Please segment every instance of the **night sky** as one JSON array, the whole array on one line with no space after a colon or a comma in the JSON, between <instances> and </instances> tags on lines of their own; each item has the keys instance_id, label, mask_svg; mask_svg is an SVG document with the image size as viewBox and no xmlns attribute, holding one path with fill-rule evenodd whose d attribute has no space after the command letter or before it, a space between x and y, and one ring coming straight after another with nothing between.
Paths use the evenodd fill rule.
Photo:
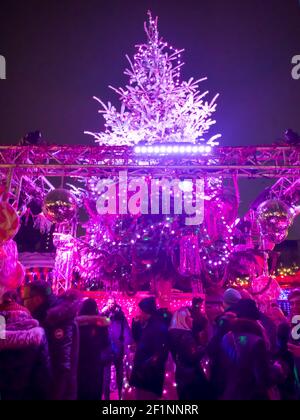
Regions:
<instances>
[{"instance_id":1,"label":"night sky","mask_svg":"<svg viewBox=\"0 0 300 420\"><path fill-rule=\"evenodd\" d=\"M93 139L83 134L84 130L98 130L102 128L101 116L97 114L98 104L91 99L94 95L118 105L118 99L107 85L122 86L127 82L123 72L127 64L125 54L134 55L134 45L144 41L143 23L148 9L158 16L160 32L164 39L179 48L185 48L183 78L207 76L209 81L202 83L201 89L210 90L210 98L219 91L216 131L223 134L222 145L272 144L281 137L287 127L300 132L300 81L292 78L292 56L300 54L300 0L148 0L7 0L0 5L0 54L7 59L7 80L0 80L0 144L14 144L27 132L39 129L50 143L69 144L93 144ZM241 181L242 210L246 210L248 205L268 182L259 180L255 181ZM294 227L291 237L300 237Z\"/></svg>"}]
</instances>

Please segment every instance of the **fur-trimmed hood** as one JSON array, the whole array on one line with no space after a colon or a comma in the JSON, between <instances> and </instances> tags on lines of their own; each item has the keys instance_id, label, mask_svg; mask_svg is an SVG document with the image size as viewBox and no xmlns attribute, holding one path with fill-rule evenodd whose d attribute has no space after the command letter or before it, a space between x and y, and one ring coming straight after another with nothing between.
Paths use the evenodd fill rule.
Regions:
<instances>
[{"instance_id":1,"label":"fur-trimmed hood","mask_svg":"<svg viewBox=\"0 0 300 420\"><path fill-rule=\"evenodd\" d=\"M15 311L4 311L0 312L0 315L5 318L5 323L4 337L0 341L0 352L4 350L15 349L21 349L25 347L34 346L40 346L46 338L45 334L43 329L39 327L38 321L34 320L28 312L21 310Z\"/></svg>"}]
</instances>

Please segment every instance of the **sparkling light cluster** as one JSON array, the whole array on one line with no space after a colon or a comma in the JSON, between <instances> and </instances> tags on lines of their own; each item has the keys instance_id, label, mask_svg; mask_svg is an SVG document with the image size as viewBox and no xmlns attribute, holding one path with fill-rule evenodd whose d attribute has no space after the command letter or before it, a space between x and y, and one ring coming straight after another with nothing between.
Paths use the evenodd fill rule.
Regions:
<instances>
[{"instance_id":1,"label":"sparkling light cluster","mask_svg":"<svg viewBox=\"0 0 300 420\"><path fill-rule=\"evenodd\" d=\"M281 265L277 270L277 275L280 276L281 279L283 279L287 276L292 276L296 274L299 270L299 268L297 264L295 263L293 263L291 267L285 267Z\"/></svg>"}]
</instances>

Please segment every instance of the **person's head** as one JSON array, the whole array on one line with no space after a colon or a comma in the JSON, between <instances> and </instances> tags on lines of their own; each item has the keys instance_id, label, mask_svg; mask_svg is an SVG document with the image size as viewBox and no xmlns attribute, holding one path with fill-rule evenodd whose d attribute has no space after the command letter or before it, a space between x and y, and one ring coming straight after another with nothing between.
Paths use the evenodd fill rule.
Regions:
<instances>
[{"instance_id":1,"label":"person's head","mask_svg":"<svg viewBox=\"0 0 300 420\"><path fill-rule=\"evenodd\" d=\"M238 290L232 288L228 288L224 293L223 300L224 308L225 310L229 308L234 307L242 297Z\"/></svg>"},{"instance_id":2,"label":"person's head","mask_svg":"<svg viewBox=\"0 0 300 420\"><path fill-rule=\"evenodd\" d=\"M300 289L298 288L296 289L295 289L290 293L288 298L290 306L291 312L291 316L300 315Z\"/></svg>"},{"instance_id":3,"label":"person's head","mask_svg":"<svg viewBox=\"0 0 300 420\"><path fill-rule=\"evenodd\" d=\"M99 313L98 307L96 302L94 299L90 298L84 300L81 307L79 311L79 315L83 316L84 315L98 315Z\"/></svg>"},{"instance_id":4,"label":"person's head","mask_svg":"<svg viewBox=\"0 0 300 420\"><path fill-rule=\"evenodd\" d=\"M202 311L202 307L204 300L202 297L194 297L192 300L192 312L200 314Z\"/></svg>"},{"instance_id":5,"label":"person's head","mask_svg":"<svg viewBox=\"0 0 300 420\"><path fill-rule=\"evenodd\" d=\"M151 316L155 314L157 309L156 306L156 302L154 297L149 297L141 300L138 305L139 309L139 316L142 322L143 321L147 321Z\"/></svg>"},{"instance_id":6,"label":"person's head","mask_svg":"<svg viewBox=\"0 0 300 420\"><path fill-rule=\"evenodd\" d=\"M112 310L116 305L116 303L115 298L111 297L107 300L107 305L106 305L109 310Z\"/></svg>"},{"instance_id":7,"label":"person's head","mask_svg":"<svg viewBox=\"0 0 300 420\"><path fill-rule=\"evenodd\" d=\"M23 297L22 295L24 306L32 313L33 313L46 303L47 303L52 295L52 290L48 283L36 281L29 284L24 287L23 292Z\"/></svg>"},{"instance_id":8,"label":"person's head","mask_svg":"<svg viewBox=\"0 0 300 420\"><path fill-rule=\"evenodd\" d=\"M177 329L191 331L193 326L193 319L190 312L189 308L185 307L184 307L174 312L171 322L170 327L170 329Z\"/></svg>"},{"instance_id":9,"label":"person's head","mask_svg":"<svg viewBox=\"0 0 300 420\"><path fill-rule=\"evenodd\" d=\"M238 318L246 319L254 321L256 321L260 319L260 313L258 309L255 301L251 299L240 299L236 305L235 310L235 311Z\"/></svg>"},{"instance_id":10,"label":"person's head","mask_svg":"<svg viewBox=\"0 0 300 420\"><path fill-rule=\"evenodd\" d=\"M267 310L266 314L276 325L280 325L282 323L286 322L287 320L282 310L279 306L277 302L275 301L276 302L271 302Z\"/></svg>"},{"instance_id":11,"label":"person's head","mask_svg":"<svg viewBox=\"0 0 300 420\"><path fill-rule=\"evenodd\" d=\"M3 304L7 304L15 302L19 301L18 300L18 295L17 291L13 290L14 291L10 290L10 291L5 292L2 297L2 300Z\"/></svg>"},{"instance_id":12,"label":"person's head","mask_svg":"<svg viewBox=\"0 0 300 420\"><path fill-rule=\"evenodd\" d=\"M209 293L206 295L205 306L205 312L209 322L214 322L216 318L224 312L223 301L223 296L218 293Z\"/></svg>"}]
</instances>

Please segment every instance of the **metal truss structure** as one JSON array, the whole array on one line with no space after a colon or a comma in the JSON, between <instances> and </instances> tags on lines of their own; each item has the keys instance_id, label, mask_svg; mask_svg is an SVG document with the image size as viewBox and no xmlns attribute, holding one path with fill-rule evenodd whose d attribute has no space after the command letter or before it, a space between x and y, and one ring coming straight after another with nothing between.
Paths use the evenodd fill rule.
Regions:
<instances>
[{"instance_id":1,"label":"metal truss structure","mask_svg":"<svg viewBox=\"0 0 300 420\"><path fill-rule=\"evenodd\" d=\"M116 176L121 171L127 170L129 176L144 176L150 174L155 177L174 178L186 177L193 178L206 178L215 177L228 178L232 177L254 179L260 178L277 179L269 191L269 195L278 198L288 198L290 194L300 187L300 146L278 146L214 147L210 154L182 154L174 155L160 154L154 155L136 154L133 147L119 146L72 146L44 145L42 146L0 146L0 182L6 186L6 191L10 193L10 201L19 209L23 205L28 203L33 196L42 198L54 187L50 178L75 178L87 179L92 176L103 177L109 177ZM64 238L69 235L74 236L73 228L69 227L68 231L57 230L57 250L55 270L55 290L58 292L68 290L72 272L70 263L67 268L60 255L70 253L69 261L72 261L72 251L64 244Z\"/></svg>"},{"instance_id":2,"label":"metal truss structure","mask_svg":"<svg viewBox=\"0 0 300 420\"><path fill-rule=\"evenodd\" d=\"M132 147L120 146L56 146L0 146L0 175L7 180L19 178L25 175L36 178L40 176L49 177L65 176L72 177L83 177L107 175L114 175L121 170L128 170L131 174L142 175L153 173L157 176L181 176L190 175L204 177L232 177L232 174L246 178L293 178L300 177L300 146L276 146L214 147L211 153L202 155L197 154L168 156L167 154L149 155L137 155Z\"/></svg>"}]
</instances>

